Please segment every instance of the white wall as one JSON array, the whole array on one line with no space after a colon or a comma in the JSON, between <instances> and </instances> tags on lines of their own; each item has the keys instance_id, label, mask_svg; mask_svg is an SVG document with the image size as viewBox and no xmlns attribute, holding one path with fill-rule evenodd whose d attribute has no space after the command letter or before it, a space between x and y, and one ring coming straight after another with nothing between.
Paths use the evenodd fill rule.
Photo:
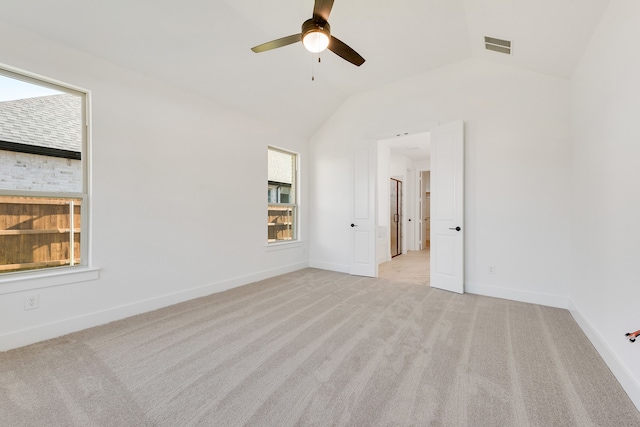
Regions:
<instances>
[{"instance_id":1,"label":"white wall","mask_svg":"<svg viewBox=\"0 0 640 427\"><path fill-rule=\"evenodd\" d=\"M312 202L310 265L347 271L351 256L350 231L351 209L353 196L352 183L353 147L372 144L376 141L410 128L417 132L429 130L431 124L463 119L465 123L465 166L466 291L564 307L568 304L568 268L567 264L569 215L567 203L569 184L569 84L566 80L473 59L439 69L350 98L310 140ZM488 265L495 265L497 274L488 275Z\"/></svg>"},{"instance_id":2,"label":"white wall","mask_svg":"<svg viewBox=\"0 0 640 427\"><path fill-rule=\"evenodd\" d=\"M391 151L389 145L383 141L378 141L377 146L377 198L376 202L377 214L377 234L376 241L377 261L379 264L391 260L390 241L390 175Z\"/></svg>"},{"instance_id":3,"label":"white wall","mask_svg":"<svg viewBox=\"0 0 640 427\"><path fill-rule=\"evenodd\" d=\"M14 347L248 282L306 266L305 245L274 251L265 251L266 236L267 145L271 144L301 153L302 191L306 195L308 162L307 142L291 137L283 132L212 103L9 25L0 26L0 58L4 64L92 90L92 240L93 264L101 268L99 280L24 291L25 287L37 287L34 282L0 283L0 350ZM40 309L23 311L24 295L40 293ZM301 237L307 238L307 198L301 197L303 223Z\"/></svg>"},{"instance_id":4,"label":"white wall","mask_svg":"<svg viewBox=\"0 0 640 427\"><path fill-rule=\"evenodd\" d=\"M640 129L637 124L640 113L640 51L637 44L640 39L640 3L629 0L617 0L610 3L571 81L572 140L572 242L570 263L572 272L570 292L574 314L636 404L640 409L640 349L637 342L633 345L623 339L623 334L640 329L640 272L638 268L640 257L640 230L638 226L640 217Z\"/></svg>"},{"instance_id":5,"label":"white wall","mask_svg":"<svg viewBox=\"0 0 640 427\"><path fill-rule=\"evenodd\" d=\"M396 153L392 149L391 153L390 166L390 176L398 179L403 180L403 184L407 177L407 170L412 169L413 167L413 161L407 157Z\"/></svg>"}]
</instances>

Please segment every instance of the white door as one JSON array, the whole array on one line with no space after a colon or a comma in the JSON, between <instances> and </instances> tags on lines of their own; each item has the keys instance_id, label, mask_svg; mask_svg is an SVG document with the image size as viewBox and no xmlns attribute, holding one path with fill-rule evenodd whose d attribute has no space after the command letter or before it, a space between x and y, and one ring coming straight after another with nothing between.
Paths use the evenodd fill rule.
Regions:
<instances>
[{"instance_id":1,"label":"white door","mask_svg":"<svg viewBox=\"0 0 640 427\"><path fill-rule=\"evenodd\" d=\"M373 277L377 276L376 243L375 194L376 173L374 157L375 151L371 148L363 148L355 150L354 161L354 196L353 219L350 224L345 224L351 228L353 247L353 257L350 274L355 275Z\"/></svg>"},{"instance_id":2,"label":"white door","mask_svg":"<svg viewBox=\"0 0 640 427\"><path fill-rule=\"evenodd\" d=\"M464 224L463 211L464 147L463 121L457 121L439 126L433 129L431 135L431 287L438 288L459 293L464 293Z\"/></svg>"}]
</instances>

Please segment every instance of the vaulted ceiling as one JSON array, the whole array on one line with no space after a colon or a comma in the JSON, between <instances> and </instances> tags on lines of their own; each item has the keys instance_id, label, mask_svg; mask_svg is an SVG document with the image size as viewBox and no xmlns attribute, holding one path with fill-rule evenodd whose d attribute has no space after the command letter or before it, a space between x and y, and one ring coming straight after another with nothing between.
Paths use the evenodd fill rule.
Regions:
<instances>
[{"instance_id":1,"label":"vaulted ceiling","mask_svg":"<svg viewBox=\"0 0 640 427\"><path fill-rule=\"evenodd\" d=\"M602 0L336 0L329 19L332 34L359 52L367 61L359 68L328 51L321 54L321 64L299 43L259 54L253 53L250 48L267 41L300 32L301 23L311 17L314 0L133 0L1 0L2 12L0 19L77 49L81 50L273 124L303 137L309 137L351 95L469 58L478 57L564 78L570 77L608 3ZM514 43L511 56L485 50L484 36L506 39Z\"/></svg>"}]
</instances>

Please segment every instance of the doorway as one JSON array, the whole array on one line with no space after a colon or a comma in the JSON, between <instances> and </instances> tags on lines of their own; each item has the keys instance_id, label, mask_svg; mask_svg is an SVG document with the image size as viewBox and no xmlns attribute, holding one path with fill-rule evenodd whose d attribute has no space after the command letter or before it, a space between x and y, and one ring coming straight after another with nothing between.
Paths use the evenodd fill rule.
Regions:
<instances>
[{"instance_id":1,"label":"doorway","mask_svg":"<svg viewBox=\"0 0 640 427\"><path fill-rule=\"evenodd\" d=\"M378 277L394 280L430 285L430 257L429 248L425 244L425 235L423 215L423 189L429 189L429 181L423 182L423 171L428 171L430 167L429 156L430 133L412 134L378 141L377 150L378 197L377 202L377 241Z\"/></svg>"},{"instance_id":2,"label":"doorway","mask_svg":"<svg viewBox=\"0 0 640 427\"><path fill-rule=\"evenodd\" d=\"M417 171L430 170L433 190L430 195L430 266L429 283L434 287L459 293L464 293L464 176L464 121L458 121L434 125L429 132L413 135L397 134L397 138L378 140L375 147L362 145L354 150L354 211L354 219L351 224L353 240L353 256L351 266L351 274L378 278L379 264L400 258L391 259L389 236L389 180L391 176L402 175L406 177L406 195L418 195L415 184ZM407 239L403 246L410 250L422 252L421 245L417 246L415 236L420 234L422 227L417 227L422 216L415 198L409 201L404 200L404 217L402 221ZM391 149L401 149L405 154L401 160L410 160L408 152L423 150L422 142L427 142L427 157L421 165L391 162ZM391 172L399 166L403 169L398 173ZM363 224L364 228L353 229Z\"/></svg>"},{"instance_id":3,"label":"doorway","mask_svg":"<svg viewBox=\"0 0 640 427\"><path fill-rule=\"evenodd\" d=\"M402 254L402 225L401 221L402 215L402 181L394 178L390 178L390 200L389 204L390 208L390 250L392 258Z\"/></svg>"}]
</instances>

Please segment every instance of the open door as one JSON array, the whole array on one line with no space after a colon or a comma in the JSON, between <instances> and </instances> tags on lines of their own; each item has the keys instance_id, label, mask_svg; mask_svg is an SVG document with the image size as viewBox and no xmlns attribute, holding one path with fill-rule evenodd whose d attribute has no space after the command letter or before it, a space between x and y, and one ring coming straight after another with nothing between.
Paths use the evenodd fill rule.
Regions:
<instances>
[{"instance_id":1,"label":"open door","mask_svg":"<svg viewBox=\"0 0 640 427\"><path fill-rule=\"evenodd\" d=\"M437 288L459 293L464 293L464 225L463 204L464 196L463 192L464 166L464 126L462 121L456 121L433 128L431 134L431 287Z\"/></svg>"},{"instance_id":2,"label":"open door","mask_svg":"<svg viewBox=\"0 0 640 427\"><path fill-rule=\"evenodd\" d=\"M389 226L390 230L390 252L392 258L402 254L402 225L401 221L402 217L402 182L394 178L390 178L390 222Z\"/></svg>"},{"instance_id":3,"label":"open door","mask_svg":"<svg viewBox=\"0 0 640 427\"><path fill-rule=\"evenodd\" d=\"M354 195L353 220L350 225L353 245L353 257L350 274L355 275L373 277L377 277L376 244L375 189L376 178L375 157L375 151L370 148L355 149L354 162Z\"/></svg>"}]
</instances>

